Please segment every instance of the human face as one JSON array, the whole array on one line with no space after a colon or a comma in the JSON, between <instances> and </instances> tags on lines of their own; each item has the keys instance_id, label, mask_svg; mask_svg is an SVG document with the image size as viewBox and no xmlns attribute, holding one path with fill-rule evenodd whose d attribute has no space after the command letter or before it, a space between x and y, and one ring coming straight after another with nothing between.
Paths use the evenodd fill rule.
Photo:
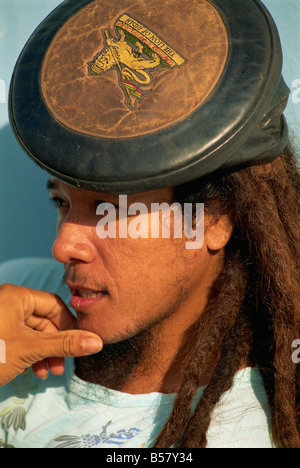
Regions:
<instances>
[{"instance_id":1,"label":"human face","mask_svg":"<svg viewBox=\"0 0 300 468\"><path fill-rule=\"evenodd\" d=\"M96 213L99 202L118 204L118 196L101 194L72 187L52 178L49 184L50 195L57 204L58 213L57 237L53 247L53 254L56 260L64 264L66 280L72 294L71 304L77 315L77 327L97 333L105 343L114 343L136 335L144 329L160 324L170 336L181 336L198 317L206 300L208 289L215 271L215 261L205 243L201 250L186 250L184 236L180 238L126 238L99 238L96 229L99 218ZM174 201L172 189L167 188L128 196L128 205L137 202L142 203L148 208L149 216L151 212L151 203L160 203L165 202L171 205ZM132 217L128 216L127 221L128 225Z\"/></svg>"}]
</instances>

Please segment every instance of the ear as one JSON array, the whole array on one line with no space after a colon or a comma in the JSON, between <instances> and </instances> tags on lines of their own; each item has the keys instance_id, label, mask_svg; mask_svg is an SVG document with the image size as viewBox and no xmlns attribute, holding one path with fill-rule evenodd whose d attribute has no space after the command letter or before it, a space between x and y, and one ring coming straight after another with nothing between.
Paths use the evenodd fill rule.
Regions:
<instances>
[{"instance_id":1,"label":"ear","mask_svg":"<svg viewBox=\"0 0 300 468\"><path fill-rule=\"evenodd\" d=\"M234 226L230 218L226 215L221 215L218 219L212 218L210 222L206 228L205 234L206 244L208 249L212 251L216 251L221 249L225 247L229 240L232 234Z\"/></svg>"}]
</instances>

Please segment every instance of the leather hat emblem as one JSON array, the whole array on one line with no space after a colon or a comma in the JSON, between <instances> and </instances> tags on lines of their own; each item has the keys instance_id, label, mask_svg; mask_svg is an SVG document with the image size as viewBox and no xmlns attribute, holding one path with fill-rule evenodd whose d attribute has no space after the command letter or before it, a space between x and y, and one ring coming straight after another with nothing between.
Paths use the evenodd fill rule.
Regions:
<instances>
[{"instance_id":1,"label":"leather hat emblem","mask_svg":"<svg viewBox=\"0 0 300 468\"><path fill-rule=\"evenodd\" d=\"M160 67L167 67L172 68L181 66L187 61L156 34L135 19L124 13L117 21L115 27L119 38L113 37L107 29L102 30L104 38L105 47L88 65L89 75L102 75L112 70L116 70L119 75L119 83L125 94L125 103L130 110L134 110L139 103L152 91L144 86L149 86L152 82L151 72Z\"/></svg>"},{"instance_id":2,"label":"leather hat emblem","mask_svg":"<svg viewBox=\"0 0 300 468\"><path fill-rule=\"evenodd\" d=\"M43 100L53 118L72 131L93 137L114 139L133 138L164 130L180 122L202 105L214 90L225 69L230 51L226 26L218 10L207 0L188 1L174 0L166 3L156 0L147 3L128 0L81 0L84 8L75 6L79 3L75 0L70 3L77 10L57 26L42 60L39 78ZM190 17L189 21L182 20Z\"/></svg>"}]
</instances>

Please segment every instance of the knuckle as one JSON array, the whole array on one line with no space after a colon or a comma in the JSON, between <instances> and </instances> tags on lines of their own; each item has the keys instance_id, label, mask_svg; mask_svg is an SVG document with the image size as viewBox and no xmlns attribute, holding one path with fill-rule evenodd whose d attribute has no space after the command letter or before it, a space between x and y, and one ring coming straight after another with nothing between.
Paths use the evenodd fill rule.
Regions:
<instances>
[{"instance_id":1,"label":"knuckle","mask_svg":"<svg viewBox=\"0 0 300 468\"><path fill-rule=\"evenodd\" d=\"M3 292L10 291L15 288L17 287L12 285L13 284L7 283L5 283L0 285L0 292Z\"/></svg>"},{"instance_id":2,"label":"knuckle","mask_svg":"<svg viewBox=\"0 0 300 468\"><path fill-rule=\"evenodd\" d=\"M9 297L17 298L15 297L17 297L23 301L28 300L28 293L29 289L25 287L11 284L12 283L5 283L0 285L0 290L1 296L2 294L4 298Z\"/></svg>"},{"instance_id":3,"label":"knuckle","mask_svg":"<svg viewBox=\"0 0 300 468\"><path fill-rule=\"evenodd\" d=\"M25 287L16 285L9 283L4 283L0 285L0 290L5 291L15 291L24 292L28 289Z\"/></svg>"},{"instance_id":4,"label":"knuckle","mask_svg":"<svg viewBox=\"0 0 300 468\"><path fill-rule=\"evenodd\" d=\"M62 343L62 354L66 356L71 356L74 354L75 348L75 341L73 336L69 333L65 333L63 336Z\"/></svg>"}]
</instances>

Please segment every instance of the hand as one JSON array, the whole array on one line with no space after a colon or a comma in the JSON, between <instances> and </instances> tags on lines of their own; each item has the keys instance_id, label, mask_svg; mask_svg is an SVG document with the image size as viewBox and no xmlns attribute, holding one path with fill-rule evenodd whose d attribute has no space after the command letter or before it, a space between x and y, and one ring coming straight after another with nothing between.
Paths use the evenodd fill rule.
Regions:
<instances>
[{"instance_id":1,"label":"hand","mask_svg":"<svg viewBox=\"0 0 300 468\"><path fill-rule=\"evenodd\" d=\"M90 355L101 351L103 344L98 335L82 330L73 330L76 320L61 299L56 295L13 285L5 284L0 287L0 340L4 341L6 348L6 363L0 363L0 387L9 382L32 366L37 377L44 378L48 376L48 369L54 374L58 375L64 372L64 358Z\"/></svg>"}]
</instances>

